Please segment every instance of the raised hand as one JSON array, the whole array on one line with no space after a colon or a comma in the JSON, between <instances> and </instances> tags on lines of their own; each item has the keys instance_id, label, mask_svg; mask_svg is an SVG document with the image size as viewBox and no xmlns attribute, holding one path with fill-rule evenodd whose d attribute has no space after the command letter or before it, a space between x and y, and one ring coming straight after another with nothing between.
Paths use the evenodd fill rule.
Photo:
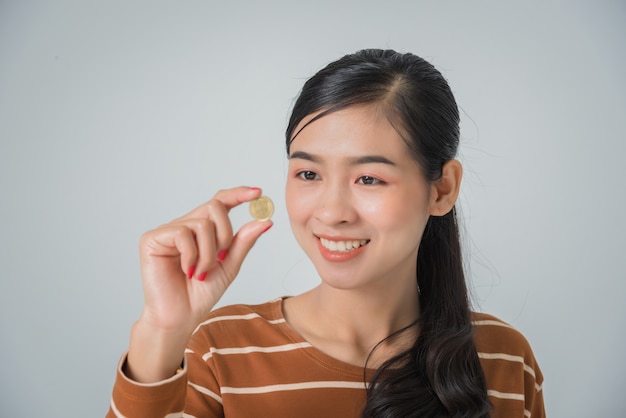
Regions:
<instances>
[{"instance_id":1,"label":"raised hand","mask_svg":"<svg viewBox=\"0 0 626 418\"><path fill-rule=\"evenodd\" d=\"M271 221L245 223L234 235L228 213L232 208L260 196L261 190L257 188L239 187L218 192L211 200L183 216L144 234L140 242L140 254L144 299L144 308L140 318L133 328L127 366L127 374L133 379L144 382L158 381L170 376L180 364L187 341L195 328L219 300L238 273L245 257L260 235L272 226Z\"/></svg>"}]
</instances>

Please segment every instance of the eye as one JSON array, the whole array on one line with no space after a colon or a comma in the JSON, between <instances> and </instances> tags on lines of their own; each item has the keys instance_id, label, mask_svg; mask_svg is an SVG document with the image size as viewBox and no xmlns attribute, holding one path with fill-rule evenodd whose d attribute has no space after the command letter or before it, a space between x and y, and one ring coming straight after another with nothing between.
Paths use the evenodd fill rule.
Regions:
<instances>
[{"instance_id":1,"label":"eye","mask_svg":"<svg viewBox=\"0 0 626 418\"><path fill-rule=\"evenodd\" d=\"M307 171L302 171L297 173L296 176L302 179L307 181L311 181L319 179L319 177L315 172L306 170Z\"/></svg>"},{"instance_id":2,"label":"eye","mask_svg":"<svg viewBox=\"0 0 626 418\"><path fill-rule=\"evenodd\" d=\"M356 181L359 183L365 185L374 185L383 184L385 183L381 180L371 176L362 176Z\"/></svg>"}]
</instances>

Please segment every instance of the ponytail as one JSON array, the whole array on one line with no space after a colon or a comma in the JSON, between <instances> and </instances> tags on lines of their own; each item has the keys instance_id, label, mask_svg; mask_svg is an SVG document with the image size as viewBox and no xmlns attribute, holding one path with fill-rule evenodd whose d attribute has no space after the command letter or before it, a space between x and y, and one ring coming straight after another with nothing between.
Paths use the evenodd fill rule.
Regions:
<instances>
[{"instance_id":1,"label":"ponytail","mask_svg":"<svg viewBox=\"0 0 626 418\"><path fill-rule=\"evenodd\" d=\"M411 348L387 361L372 378L363 417L389 418L394 417L435 417L476 418L489 417L489 402L486 390L486 384L473 341L469 304L463 270L455 208L443 217L430 217L419 248L417 273L420 295L421 318L416 324L418 337Z\"/></svg>"}]
</instances>

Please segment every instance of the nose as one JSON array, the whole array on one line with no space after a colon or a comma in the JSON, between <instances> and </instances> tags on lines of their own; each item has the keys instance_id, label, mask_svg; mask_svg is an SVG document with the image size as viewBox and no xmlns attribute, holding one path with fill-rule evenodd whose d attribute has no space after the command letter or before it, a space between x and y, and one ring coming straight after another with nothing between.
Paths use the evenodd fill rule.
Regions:
<instances>
[{"instance_id":1,"label":"nose","mask_svg":"<svg viewBox=\"0 0 626 418\"><path fill-rule=\"evenodd\" d=\"M318 220L324 224L331 226L335 225L355 222L358 216L353 197L349 187L345 187L339 184L332 184L328 183L323 187L322 191L318 197L316 208L314 215Z\"/></svg>"}]
</instances>

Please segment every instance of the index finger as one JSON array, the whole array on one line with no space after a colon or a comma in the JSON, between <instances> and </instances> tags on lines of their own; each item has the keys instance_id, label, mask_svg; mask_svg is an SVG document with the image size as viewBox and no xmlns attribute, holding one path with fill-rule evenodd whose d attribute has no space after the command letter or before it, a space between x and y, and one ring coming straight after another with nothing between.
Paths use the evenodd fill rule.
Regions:
<instances>
[{"instance_id":1,"label":"index finger","mask_svg":"<svg viewBox=\"0 0 626 418\"><path fill-rule=\"evenodd\" d=\"M217 200L223 205L227 212L233 208L243 203L248 202L262 195L262 189L255 187L240 186L234 188L221 190L216 193L211 200ZM181 220L191 218L205 218L210 216L210 209L209 202L206 202L177 220Z\"/></svg>"}]
</instances>

